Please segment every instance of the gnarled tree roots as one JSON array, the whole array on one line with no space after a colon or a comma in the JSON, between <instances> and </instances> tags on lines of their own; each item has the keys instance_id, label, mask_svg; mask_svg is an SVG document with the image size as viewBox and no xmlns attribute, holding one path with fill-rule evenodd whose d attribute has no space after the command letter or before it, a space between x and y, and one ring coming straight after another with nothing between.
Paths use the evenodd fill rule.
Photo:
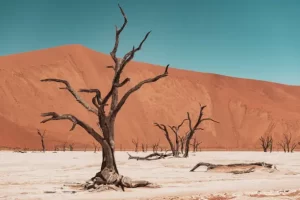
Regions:
<instances>
[{"instance_id":1,"label":"gnarled tree roots","mask_svg":"<svg viewBox=\"0 0 300 200\"><path fill-rule=\"evenodd\" d=\"M128 177L120 175L115 172L108 169L105 169L100 172L99 172L84 185L84 189L87 190L91 190L93 189L98 191L111 190L117 190L115 191L121 190L125 191L124 187L125 188L129 188L146 187L154 187L154 188L158 187L158 186L154 184L147 181L141 180L135 181Z\"/></svg>"},{"instance_id":2,"label":"gnarled tree roots","mask_svg":"<svg viewBox=\"0 0 300 200\"><path fill-rule=\"evenodd\" d=\"M230 164L226 165L214 164L202 162L201 162L196 165L190 170L191 172L195 171L198 167L202 166L206 166L207 167L207 171L224 172L226 173L241 174L254 172L257 169L261 168L277 170L276 166L271 164L262 162L250 163L246 163Z\"/></svg>"},{"instance_id":3,"label":"gnarled tree roots","mask_svg":"<svg viewBox=\"0 0 300 200\"><path fill-rule=\"evenodd\" d=\"M156 160L163 159L167 157L172 156L172 153L153 153L149 155L144 157L134 156L133 156L128 153L127 153L129 156L128 160L129 159L144 160L150 161L152 160Z\"/></svg>"}]
</instances>

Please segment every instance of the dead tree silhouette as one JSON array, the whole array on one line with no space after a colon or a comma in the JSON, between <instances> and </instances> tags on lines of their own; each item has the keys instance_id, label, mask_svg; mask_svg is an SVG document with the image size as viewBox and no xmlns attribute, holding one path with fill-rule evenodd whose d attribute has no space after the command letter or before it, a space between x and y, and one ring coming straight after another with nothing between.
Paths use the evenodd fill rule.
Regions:
<instances>
[{"instance_id":1,"label":"dead tree silhouette","mask_svg":"<svg viewBox=\"0 0 300 200\"><path fill-rule=\"evenodd\" d=\"M43 133L38 129L37 128L37 133L40 137L42 147L42 151L45 152L46 148L45 147L45 142L44 141L46 132L45 131L44 129Z\"/></svg>"},{"instance_id":2,"label":"dead tree silhouette","mask_svg":"<svg viewBox=\"0 0 300 200\"><path fill-rule=\"evenodd\" d=\"M148 181L132 181L130 178L120 175L118 171L115 159L115 122L117 115L131 95L146 84L152 83L168 76L168 64L162 74L156 76L142 81L138 83L130 89L119 99L119 89L129 82L130 78L121 79L121 75L126 66L134 57L137 52L141 50L143 44L146 40L150 33L149 31L136 49L134 46L121 60L117 58L116 54L119 44L119 37L127 23L127 18L123 10L119 5L120 10L124 18L124 22L120 29L116 28L115 41L114 47L110 54L114 62L114 66L107 66L114 74L111 87L107 95L103 96L99 89L80 89L79 92L84 93L96 94L92 99L93 107L83 100L69 82L65 80L53 78L42 79L41 82L55 82L65 85L59 88L68 91L76 100L79 103L90 112L96 115L98 120L98 126L101 131L97 131L89 125L72 114L60 114L53 112L42 113L41 116L50 118L44 119L41 123L45 123L54 120L70 120L73 124L70 130L75 130L76 125L80 126L102 146L102 163L100 171L85 185L85 189L95 188L102 185L120 186L124 191L124 187L133 188L146 186L150 184ZM108 104L110 101L110 107Z\"/></svg>"}]
</instances>

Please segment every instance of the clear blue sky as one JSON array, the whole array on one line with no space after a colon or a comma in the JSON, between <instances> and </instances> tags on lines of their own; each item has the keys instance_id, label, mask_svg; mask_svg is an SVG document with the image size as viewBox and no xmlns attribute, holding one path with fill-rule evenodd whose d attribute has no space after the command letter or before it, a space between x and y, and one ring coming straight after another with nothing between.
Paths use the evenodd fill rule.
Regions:
<instances>
[{"instance_id":1,"label":"clear blue sky","mask_svg":"<svg viewBox=\"0 0 300 200\"><path fill-rule=\"evenodd\" d=\"M10 0L0 2L0 56L68 44L80 44L101 52L107 53L111 51L114 41L114 25L120 26L123 20L117 6L118 1L122 6L128 17L129 22L121 38L119 56L121 56L134 45L137 45L147 31L153 30L143 49L135 58L135 60L156 64L165 65L169 63L174 67L197 71L215 73L238 77L244 77L296 85L300 85L300 0L150 0L80 0Z\"/></svg>"}]
</instances>

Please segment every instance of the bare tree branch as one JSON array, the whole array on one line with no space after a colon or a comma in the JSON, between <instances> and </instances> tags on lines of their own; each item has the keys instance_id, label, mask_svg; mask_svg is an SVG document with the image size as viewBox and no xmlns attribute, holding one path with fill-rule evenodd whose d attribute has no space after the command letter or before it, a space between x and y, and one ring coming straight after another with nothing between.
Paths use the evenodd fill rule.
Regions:
<instances>
[{"instance_id":1,"label":"bare tree branch","mask_svg":"<svg viewBox=\"0 0 300 200\"><path fill-rule=\"evenodd\" d=\"M168 69L169 65L167 65L167 66L164 73L153 78L150 78L140 82L135 86L126 92L124 96L121 98L120 102L119 102L114 110L111 115L112 117L116 116L116 115L122 107L130 95L139 89L145 84L155 82L160 79L167 76L168 74Z\"/></svg>"},{"instance_id":2,"label":"bare tree branch","mask_svg":"<svg viewBox=\"0 0 300 200\"><path fill-rule=\"evenodd\" d=\"M63 88L59 88L61 89L65 89L69 91L73 96L76 100L78 102L83 106L89 111L97 115L98 113L98 111L90 106L89 105L89 104L82 99L71 86L68 81L59 79L49 78L47 79L42 79L41 82L55 82L62 83L67 87Z\"/></svg>"},{"instance_id":3,"label":"bare tree branch","mask_svg":"<svg viewBox=\"0 0 300 200\"><path fill-rule=\"evenodd\" d=\"M74 116L70 114L68 114L58 115L57 113L53 112L50 112L46 113L42 113L41 116L44 117L51 117L44 120L40 122L43 123L45 123L49 121L56 120L68 120L72 122L73 124L70 130L71 131L75 129L76 125L78 125L80 126L87 132L95 139L102 144L104 139L101 135L100 135L91 127L85 123Z\"/></svg>"},{"instance_id":4,"label":"bare tree branch","mask_svg":"<svg viewBox=\"0 0 300 200\"><path fill-rule=\"evenodd\" d=\"M121 33L125 27L127 23L127 18L124 11L123 10L119 4L118 5L118 6L123 16L124 20L124 22L120 29L117 28L117 26L116 26L116 30L115 43L114 47L111 53L110 54L116 65L118 65L118 60L116 54L118 48L119 42L119 37ZM119 69L114 69L117 70Z\"/></svg>"}]
</instances>

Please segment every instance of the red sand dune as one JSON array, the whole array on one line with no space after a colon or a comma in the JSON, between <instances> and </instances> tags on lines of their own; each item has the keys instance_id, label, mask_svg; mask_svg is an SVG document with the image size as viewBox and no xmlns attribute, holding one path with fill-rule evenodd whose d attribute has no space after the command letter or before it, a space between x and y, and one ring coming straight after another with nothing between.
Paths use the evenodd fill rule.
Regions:
<instances>
[{"instance_id":1,"label":"red sand dune","mask_svg":"<svg viewBox=\"0 0 300 200\"><path fill-rule=\"evenodd\" d=\"M140 143L147 143L149 147L160 138L162 145L167 146L163 134L158 128L153 126L153 122L175 125L181 122L186 116L188 110L195 122L199 109L199 103L208 105L205 111L206 116L212 117L221 123L204 122L202 126L206 130L197 132L197 138L203 142L202 148L219 149L259 149L259 137L264 134L270 124L274 122L276 126L272 133L275 139L275 143L282 138L282 133L289 131L294 135L295 141L300 135L300 86L290 86L268 82L235 78L212 74L201 73L170 68L168 77L155 83L146 85L140 90L132 95L119 114L116 123L116 147L133 148L132 139L139 139ZM99 53L79 45L71 45L19 54L0 57L0 146L17 147L40 148L40 142L35 129L45 129L47 133L46 145L48 149L53 149L54 145L67 141L74 142L78 145L91 144L93 140L79 127L70 133L71 122L65 121L55 121L44 124L39 123L42 119L39 113L53 111L60 113L71 113L94 126L96 125L95 117L87 112L67 91L58 89L59 84L53 83L42 83L39 79L48 78L60 78L68 80L75 89L84 88L100 88L105 95L111 84L112 70L105 67L112 64L110 56ZM139 81L156 75L165 69L161 67L133 61L126 69L123 76L130 77L131 81L123 88L122 92L131 87ZM89 102L92 96L82 95ZM186 132L186 126L181 133Z\"/></svg>"}]
</instances>

